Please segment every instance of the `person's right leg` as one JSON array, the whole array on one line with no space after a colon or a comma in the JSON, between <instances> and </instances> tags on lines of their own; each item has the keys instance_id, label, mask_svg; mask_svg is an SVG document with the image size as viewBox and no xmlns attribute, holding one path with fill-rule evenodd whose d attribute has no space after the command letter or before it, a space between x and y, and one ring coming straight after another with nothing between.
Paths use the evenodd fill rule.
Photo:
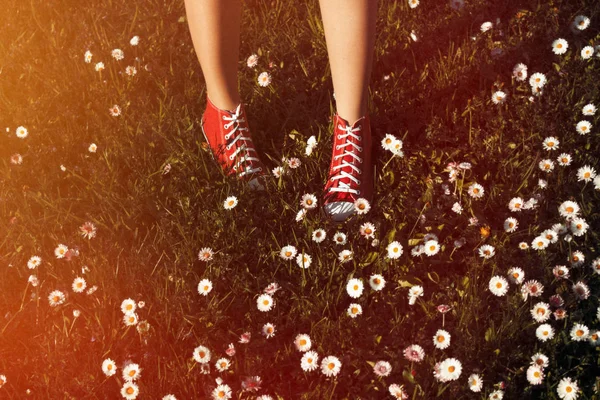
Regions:
<instances>
[{"instance_id":1,"label":"person's right leg","mask_svg":"<svg viewBox=\"0 0 600 400\"><path fill-rule=\"evenodd\" d=\"M194 46L206 83L208 96L213 104L220 109L233 110L240 104L240 97L238 89L238 68L241 18L241 0L185 0L185 5L189 28Z\"/></svg>"}]
</instances>

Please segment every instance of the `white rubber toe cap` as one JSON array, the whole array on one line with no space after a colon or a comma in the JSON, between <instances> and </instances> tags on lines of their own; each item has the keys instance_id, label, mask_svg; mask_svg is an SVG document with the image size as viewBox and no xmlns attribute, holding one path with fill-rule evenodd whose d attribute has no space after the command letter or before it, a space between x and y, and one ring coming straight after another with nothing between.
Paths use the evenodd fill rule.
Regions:
<instances>
[{"instance_id":1,"label":"white rubber toe cap","mask_svg":"<svg viewBox=\"0 0 600 400\"><path fill-rule=\"evenodd\" d=\"M354 203L350 202L333 202L324 205L324 209L328 215L330 215L332 219L336 222L340 222L344 221L355 212Z\"/></svg>"}]
</instances>

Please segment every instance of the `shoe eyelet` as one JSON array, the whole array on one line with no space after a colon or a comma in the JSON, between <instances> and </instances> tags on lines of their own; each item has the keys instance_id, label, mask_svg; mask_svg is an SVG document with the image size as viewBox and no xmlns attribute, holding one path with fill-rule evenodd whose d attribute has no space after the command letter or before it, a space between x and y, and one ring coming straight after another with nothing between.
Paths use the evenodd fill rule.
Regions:
<instances>
[{"instance_id":1,"label":"shoe eyelet","mask_svg":"<svg viewBox=\"0 0 600 400\"><path fill-rule=\"evenodd\" d=\"M362 142L362 137L359 136L358 139L359 142Z\"/></svg>"},{"instance_id":2,"label":"shoe eyelet","mask_svg":"<svg viewBox=\"0 0 600 400\"><path fill-rule=\"evenodd\" d=\"M358 147L359 152L362 152L363 148L362 147Z\"/></svg>"},{"instance_id":3,"label":"shoe eyelet","mask_svg":"<svg viewBox=\"0 0 600 400\"><path fill-rule=\"evenodd\" d=\"M336 150L339 150L340 148L340 147L338 144L336 147Z\"/></svg>"},{"instance_id":4,"label":"shoe eyelet","mask_svg":"<svg viewBox=\"0 0 600 400\"><path fill-rule=\"evenodd\" d=\"M225 116L223 114L222 119L225 120Z\"/></svg>"},{"instance_id":5,"label":"shoe eyelet","mask_svg":"<svg viewBox=\"0 0 600 400\"><path fill-rule=\"evenodd\" d=\"M361 194L360 190L357 190L357 195L360 195Z\"/></svg>"},{"instance_id":6,"label":"shoe eyelet","mask_svg":"<svg viewBox=\"0 0 600 400\"><path fill-rule=\"evenodd\" d=\"M262 167L258 167L258 172L261 172L262 171Z\"/></svg>"},{"instance_id":7,"label":"shoe eyelet","mask_svg":"<svg viewBox=\"0 0 600 400\"><path fill-rule=\"evenodd\" d=\"M337 139L343 139L340 137L342 136L338 134L337 137Z\"/></svg>"},{"instance_id":8,"label":"shoe eyelet","mask_svg":"<svg viewBox=\"0 0 600 400\"><path fill-rule=\"evenodd\" d=\"M360 169L358 172L359 175L362 175L362 171Z\"/></svg>"},{"instance_id":9,"label":"shoe eyelet","mask_svg":"<svg viewBox=\"0 0 600 400\"><path fill-rule=\"evenodd\" d=\"M357 183L359 186L361 183L359 179Z\"/></svg>"},{"instance_id":10,"label":"shoe eyelet","mask_svg":"<svg viewBox=\"0 0 600 400\"><path fill-rule=\"evenodd\" d=\"M229 156L229 160L233 160L234 159L233 156Z\"/></svg>"}]
</instances>

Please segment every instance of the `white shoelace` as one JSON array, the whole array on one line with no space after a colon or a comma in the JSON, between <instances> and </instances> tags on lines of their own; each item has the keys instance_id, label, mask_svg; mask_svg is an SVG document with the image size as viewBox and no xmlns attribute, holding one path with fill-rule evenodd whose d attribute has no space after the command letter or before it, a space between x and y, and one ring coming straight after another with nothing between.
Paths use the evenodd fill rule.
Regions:
<instances>
[{"instance_id":1,"label":"white shoelace","mask_svg":"<svg viewBox=\"0 0 600 400\"><path fill-rule=\"evenodd\" d=\"M351 157L361 163L362 163L362 159L353 152L355 149L362 153L362 147L348 140L345 144L336 146L336 150L345 147L351 147L343 151L345 152L334 157L334 160L347 156ZM350 137L355 139L360 142L363 138L353 133L361 130L361 126L353 129L351 126L345 127L338 125L338 129L345 131L347 133L336 136L339 140ZM351 188L350 184L340 181L338 187L333 187L329 188L329 192L343 192L355 194L360 194L359 190ZM340 170L348 167L360 174L362 174L362 170L352 163L349 163L345 160L344 160L338 165L333 167L333 171ZM360 181L352 175L343 170L331 178L331 181L345 178L349 179L358 185L360 185Z\"/></svg>"},{"instance_id":2,"label":"white shoelace","mask_svg":"<svg viewBox=\"0 0 600 400\"><path fill-rule=\"evenodd\" d=\"M240 127L240 122L245 122L244 118L241 118L241 102L231 116L232 117L222 116L222 119L229 122L223 125L227 130L235 124L235 127L225 135L225 139L229 140L234 133L238 132L238 134L232 142L225 147L229 150L239 141L243 141L244 143L236 149L234 153L228 158L232 161L240 152L245 152L234 166L233 169L237 171L241 164L250 161L260 161L258 158L249 156L250 151L257 153L255 149L246 146L246 141L252 143L252 138L243 136L243 131L247 131L250 129L246 128ZM261 171L262 167L253 168L251 163L246 166L245 170L239 173L239 177L252 173Z\"/></svg>"}]
</instances>

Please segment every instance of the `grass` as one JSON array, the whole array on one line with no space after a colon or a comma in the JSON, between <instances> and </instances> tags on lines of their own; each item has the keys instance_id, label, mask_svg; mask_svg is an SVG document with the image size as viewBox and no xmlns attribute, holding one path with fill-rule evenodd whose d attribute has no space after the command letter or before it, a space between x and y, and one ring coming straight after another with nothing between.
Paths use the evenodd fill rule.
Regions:
<instances>
[{"instance_id":1,"label":"grass","mask_svg":"<svg viewBox=\"0 0 600 400\"><path fill-rule=\"evenodd\" d=\"M557 385L564 376L577 380L583 399L596 399L598 347L569 338L574 323L584 323L592 332L600 328L597 316L599 279L589 266L598 257L599 195L592 182L577 181L576 170L586 164L599 170L598 116L582 117L581 107L598 102L598 57L582 61L578 51L585 45L599 45L599 5L593 1L470 1L459 11L440 1L410 9L405 1L380 1L370 107L377 142L388 132L403 140L404 158L377 149L377 192L371 212L338 225L313 209L301 223L294 221L303 193L320 193L331 155L329 118L335 110L318 2L245 1L239 80L257 147L270 168L280 165L282 157L300 157L302 166L269 185L266 195L252 192L220 172L204 146L198 123L205 105L205 88L189 34L182 2L100 2L85 6L73 1L50 3L7 0L0 16L0 95L2 139L0 147L0 310L0 374L7 376L0 398L119 398L122 367L130 361L141 365L140 396L208 399L218 376L231 386L235 398L252 399L257 395L240 390L244 377L258 375L263 381L261 393L284 399L387 399L389 384L402 384L411 398L485 398L503 383L506 397L557 399ZM589 227L585 235L560 240L541 252L517 248L562 220L557 207L566 200L576 201ZM302 371L293 340L298 333L308 333L319 356L336 355L343 364L336 379ZM544 285L543 296L522 301L518 285L511 283L507 296L493 297L488 288L490 277L506 273L513 266ZM557 293L565 299L566 319L549 321L556 333L552 341L537 341L531 307ZM542 95L530 101L530 85L512 79L512 67L521 61L549 78ZM126 297L145 302L137 316L151 325L147 333L123 325L120 304ZM460 380L443 384L433 378L434 364L450 356L462 361ZM530 386L525 376L532 355L539 351L551 358L542 385ZM278 256L287 243L312 256L313 264L305 271ZM256 309L256 298L271 281L279 284L274 310L263 314ZM442 327L453 335L448 350L434 349L431 338L442 325L438 304L451 305ZM441 249L435 256L411 256L411 249L429 233L437 235ZM573 157L572 165L543 173L537 163L565 151ZM191 353L201 343L213 351L210 374L203 374ZM237 349L229 371L218 374L213 366L231 342ZM516 196L537 199L538 207L511 214L506 205ZM413 342L425 348L425 361L412 365L401 352ZM362 278L366 292L355 301L344 290L351 277ZM92 295L73 293L71 283L79 275L98 288ZM591 18L591 26L577 35L568 26L579 13ZM454 182L448 181L448 162L473 164ZM376 225L377 246L359 235L359 226L367 221ZM582 279L593 293L587 300L577 300L570 286ZM371 370L378 359L391 362L392 375L380 379ZM55 288L69 294L65 304L50 308L47 297ZM551 42L563 36L571 46L563 57L551 53ZM470 392L466 378L473 372L484 377L482 393ZM377 272L388 281L382 292L371 291L366 281ZM386 258L386 246L395 239L405 247L398 260ZM88 220L97 226L97 236L88 241L79 234L79 227ZM61 243L79 252L68 260L55 258L54 249ZM100 368L105 358L112 358L119 368L116 376L106 377ZM411 307L406 294L412 285L423 285L424 295ZM560 139L559 151L548 154L540 143L550 135ZM206 297L197 294L198 281L210 278L214 290ZM484 186L484 197L476 201L466 193L473 182ZM554 265L569 265L570 280L554 279ZM497 255L485 260L477 255L481 244L494 245ZM364 313L353 320L345 314L350 302L360 303ZM594 125L590 134L578 135L574 126L584 118ZM576 249L586 256L585 265L572 268L568 261ZM303 156L306 140L314 134L319 144L310 157ZM198 251L209 246L217 253L211 262L198 261ZM255 83L261 71L269 71L274 81L264 89ZM341 249L353 250L354 261L341 265L336 256ZM328 239L319 245L310 239L314 229L325 228ZM519 220L517 231L508 234L502 226L509 215ZM346 246L335 246L330 239L337 230L348 234ZM222 208L224 198L235 194L240 204L229 212ZM498 89L508 94L505 104L493 105L490 96ZM268 340L260 332L266 322L275 324L276 335ZM261 57L255 70L245 67L245 57L255 53ZM109 55L114 48L124 49L125 59L117 62ZM26 263L35 254L43 261L33 272ZM25 126L30 133L24 140L15 136L17 126ZM123 115L113 118L107 110L118 103ZM492 31L480 33L481 22L494 21ZM237 343L243 332L252 332L250 344ZM9 162L15 152L24 157L21 166ZM124 74L128 64L138 68L135 77ZM460 215L450 210L456 201L465 208ZM88 49L94 54L90 65L82 59ZM138 47L128 44L134 34L141 38ZM40 280L36 287L27 281L32 273ZM106 65L101 73L93 69L99 60ZM91 142L99 145L96 154L87 150ZM546 189L538 187L538 179L548 180Z\"/></svg>"}]
</instances>

